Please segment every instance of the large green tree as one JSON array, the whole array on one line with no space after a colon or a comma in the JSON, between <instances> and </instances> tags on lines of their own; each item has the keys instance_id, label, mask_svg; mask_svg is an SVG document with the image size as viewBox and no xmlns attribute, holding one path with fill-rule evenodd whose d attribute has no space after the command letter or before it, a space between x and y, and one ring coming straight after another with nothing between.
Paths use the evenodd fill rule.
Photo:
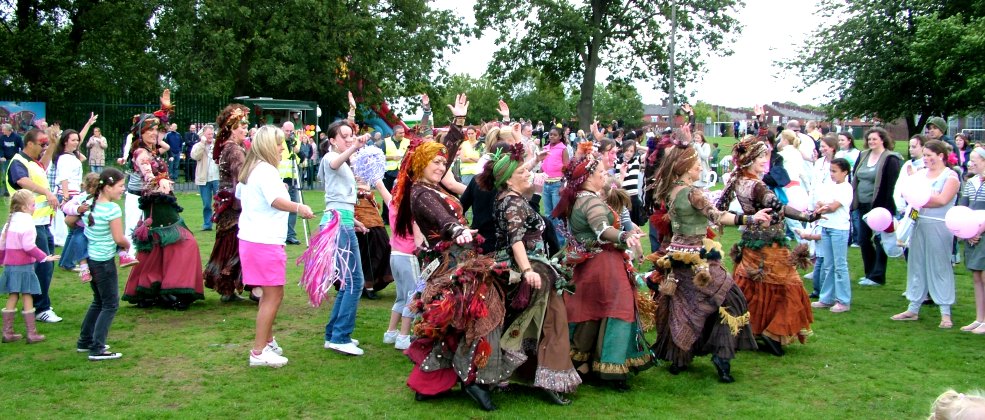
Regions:
<instances>
[{"instance_id":1,"label":"large green tree","mask_svg":"<svg viewBox=\"0 0 985 420\"><path fill-rule=\"evenodd\" d=\"M944 2L931 0L862 0L850 2L826 0L821 2L822 20L836 20L837 24L819 28L808 41L806 55L790 64L792 68L800 70L808 83L827 82L833 84L837 97L828 104L830 115L843 117L872 116L886 120L905 119L911 135L922 131L927 119L936 115L949 116L984 110L985 106L980 93L985 86L985 57L980 53L985 45L982 35L985 31L985 2L965 0Z\"/></svg>"},{"instance_id":2,"label":"large green tree","mask_svg":"<svg viewBox=\"0 0 985 420\"><path fill-rule=\"evenodd\" d=\"M595 95L594 106L596 118L602 122L607 123L613 120L621 120L626 127L635 128L642 126L643 108L642 98L637 89L631 84L620 81L614 81L605 85L597 84L595 88Z\"/></svg>"},{"instance_id":3,"label":"large green tree","mask_svg":"<svg viewBox=\"0 0 985 420\"><path fill-rule=\"evenodd\" d=\"M4 26L0 31L0 49L5 52L0 64L0 94L10 97L43 100L57 104L69 101L91 101L104 95L133 93L154 98L159 94L159 78L165 68L155 55L152 43L153 35L149 21L156 6L154 1L120 0L108 2L93 0L7 0L0 3L0 21Z\"/></svg>"},{"instance_id":4,"label":"large green tree","mask_svg":"<svg viewBox=\"0 0 985 420\"><path fill-rule=\"evenodd\" d=\"M360 101L374 104L387 97L414 96L447 79L443 64L445 49L458 44L463 30L460 19L449 12L432 9L425 0L389 0L369 2L298 0L266 1L245 3L235 0L162 0L164 5L158 32L162 37L176 40L162 49L172 72L174 82L180 86L207 92L315 100L327 107L328 112L344 109L347 90L353 90Z\"/></svg>"},{"instance_id":5,"label":"large green tree","mask_svg":"<svg viewBox=\"0 0 985 420\"><path fill-rule=\"evenodd\" d=\"M677 27L676 51L673 58L677 68L675 84L679 88L697 79L702 65L701 57L709 53L730 54L726 46L739 29L739 24L732 16L742 0L684 0L669 2L622 0L591 0L580 2L565 0L478 0L475 7L477 22L495 22L501 33L496 43L501 47L494 54L488 73L499 81L516 82L528 68L534 68L559 81L576 84L579 88L577 111L580 127L587 128L594 116L593 101L599 68L605 68L616 78L654 80L656 86L669 92L668 68L672 10L676 7Z\"/></svg>"}]
</instances>

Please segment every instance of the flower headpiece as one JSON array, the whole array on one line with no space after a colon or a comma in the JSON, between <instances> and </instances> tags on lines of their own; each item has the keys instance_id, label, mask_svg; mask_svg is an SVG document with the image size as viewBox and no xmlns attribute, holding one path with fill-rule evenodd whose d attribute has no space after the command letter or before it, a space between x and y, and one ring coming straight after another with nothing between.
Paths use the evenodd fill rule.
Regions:
<instances>
[{"instance_id":1,"label":"flower headpiece","mask_svg":"<svg viewBox=\"0 0 985 420\"><path fill-rule=\"evenodd\" d=\"M502 189L505 184L512 176L516 170L523 162L524 149L521 144L517 143L508 148L499 150L490 156L490 160L493 166L493 172L494 186L498 189Z\"/></svg>"},{"instance_id":2,"label":"flower headpiece","mask_svg":"<svg viewBox=\"0 0 985 420\"><path fill-rule=\"evenodd\" d=\"M600 161L593 154L589 154L588 156L571 162L565 170L564 173L567 180L567 185L572 188L578 189L596 169Z\"/></svg>"},{"instance_id":3,"label":"flower headpiece","mask_svg":"<svg viewBox=\"0 0 985 420\"><path fill-rule=\"evenodd\" d=\"M234 127L236 123L247 125L249 124L248 116L249 112L249 109L245 107L236 107L230 114L223 123L223 126L230 129Z\"/></svg>"}]
</instances>

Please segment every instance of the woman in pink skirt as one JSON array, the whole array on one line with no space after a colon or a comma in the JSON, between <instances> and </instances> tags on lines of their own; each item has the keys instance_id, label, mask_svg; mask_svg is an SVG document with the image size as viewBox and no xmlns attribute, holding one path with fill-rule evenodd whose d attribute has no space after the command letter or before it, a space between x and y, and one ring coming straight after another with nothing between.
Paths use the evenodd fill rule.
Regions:
<instances>
[{"instance_id":1,"label":"woman in pink skirt","mask_svg":"<svg viewBox=\"0 0 985 420\"><path fill-rule=\"evenodd\" d=\"M284 145L285 133L277 127L267 125L259 129L252 140L252 147L247 153L236 190L236 197L240 200L242 211L239 217L239 251L241 258L243 283L249 286L260 287L262 291L256 323L256 337L250 356L250 366L262 366L279 367L286 365L288 361L272 335L272 326L283 297L286 272L286 260L285 245L288 214L293 212L306 219L314 217L309 206L291 201L277 168Z\"/></svg>"}]
</instances>

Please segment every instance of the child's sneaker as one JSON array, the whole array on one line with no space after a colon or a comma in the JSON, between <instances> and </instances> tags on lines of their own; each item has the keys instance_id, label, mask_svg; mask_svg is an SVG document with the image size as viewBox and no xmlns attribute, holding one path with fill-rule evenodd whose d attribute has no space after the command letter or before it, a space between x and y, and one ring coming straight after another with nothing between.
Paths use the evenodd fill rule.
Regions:
<instances>
[{"instance_id":1,"label":"child's sneaker","mask_svg":"<svg viewBox=\"0 0 985 420\"><path fill-rule=\"evenodd\" d=\"M399 331L395 330L389 330L387 331L386 331L383 337L383 343L386 344L394 344L399 335Z\"/></svg>"},{"instance_id":2,"label":"child's sneaker","mask_svg":"<svg viewBox=\"0 0 985 420\"><path fill-rule=\"evenodd\" d=\"M140 262L136 258L132 257L125 253L120 253L120 267L123 268L129 267L137 264Z\"/></svg>"},{"instance_id":3,"label":"child's sneaker","mask_svg":"<svg viewBox=\"0 0 985 420\"><path fill-rule=\"evenodd\" d=\"M399 350L406 350L410 347L411 343L411 335L398 335L395 341L394 347Z\"/></svg>"},{"instance_id":4,"label":"child's sneaker","mask_svg":"<svg viewBox=\"0 0 985 420\"><path fill-rule=\"evenodd\" d=\"M82 283L87 283L91 281L92 279L91 273L88 268L84 268L83 270L79 272L80 279Z\"/></svg>"}]
</instances>

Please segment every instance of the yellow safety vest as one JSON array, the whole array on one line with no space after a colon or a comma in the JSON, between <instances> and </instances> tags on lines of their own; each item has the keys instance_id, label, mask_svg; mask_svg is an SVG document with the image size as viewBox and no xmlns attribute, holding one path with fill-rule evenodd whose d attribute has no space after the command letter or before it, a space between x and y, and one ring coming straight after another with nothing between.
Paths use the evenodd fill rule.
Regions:
<instances>
[{"instance_id":1,"label":"yellow safety vest","mask_svg":"<svg viewBox=\"0 0 985 420\"><path fill-rule=\"evenodd\" d=\"M481 153L472 146L468 140L461 143L461 157L463 158L468 157L477 159L481 157ZM462 161L461 166L461 175L475 175L480 172L479 163L478 161L474 162L466 162ZM476 145L480 144L477 141Z\"/></svg>"},{"instance_id":2,"label":"yellow safety vest","mask_svg":"<svg viewBox=\"0 0 985 420\"><path fill-rule=\"evenodd\" d=\"M24 158L22 153L16 153L11 161L21 161L28 170L30 180L47 191L48 180L45 171L37 162ZM33 216L36 225L45 225L50 224L51 218L54 214L53 208L49 206L47 198L45 195L34 194L35 202L35 209ZM10 182L8 175L6 181L9 192L21 189L20 185L16 187Z\"/></svg>"},{"instance_id":3,"label":"yellow safety vest","mask_svg":"<svg viewBox=\"0 0 985 420\"><path fill-rule=\"evenodd\" d=\"M394 142L392 137L384 138L385 148L385 154L387 158L394 157L399 157L400 159L392 160L386 159L385 170L390 171L394 171L399 170L400 165L402 157L404 156L409 145L409 140L406 136L398 147Z\"/></svg>"},{"instance_id":4,"label":"yellow safety vest","mask_svg":"<svg viewBox=\"0 0 985 420\"><path fill-rule=\"evenodd\" d=\"M282 179L294 179L294 170L293 161L294 160L290 159L291 151L285 144L278 167L279 172Z\"/></svg>"}]
</instances>

